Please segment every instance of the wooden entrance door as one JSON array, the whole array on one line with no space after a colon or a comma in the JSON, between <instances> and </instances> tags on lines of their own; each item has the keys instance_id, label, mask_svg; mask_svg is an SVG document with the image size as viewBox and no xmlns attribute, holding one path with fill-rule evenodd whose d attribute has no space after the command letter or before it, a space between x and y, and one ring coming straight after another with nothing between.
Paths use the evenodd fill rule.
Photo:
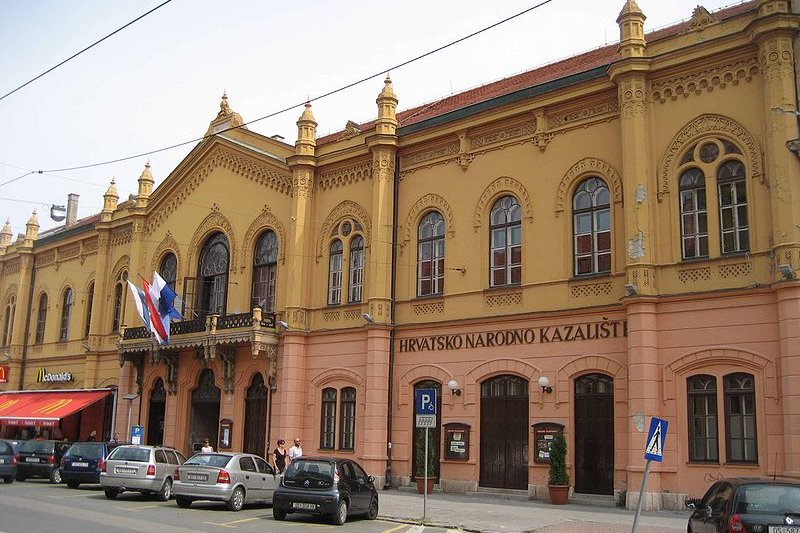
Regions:
<instances>
[{"instance_id":1,"label":"wooden entrance door","mask_svg":"<svg viewBox=\"0 0 800 533\"><path fill-rule=\"evenodd\" d=\"M614 439L613 378L600 374L590 374L575 379L575 467L573 471L575 480L575 492L593 494L613 494L614 464Z\"/></svg>"},{"instance_id":2,"label":"wooden entrance door","mask_svg":"<svg viewBox=\"0 0 800 533\"><path fill-rule=\"evenodd\" d=\"M248 453L252 453L264 457L268 455L264 452L267 450L266 435L267 403L268 391L261 373L256 373L251 380L251 384L246 391L245 413L244 445L243 450Z\"/></svg>"},{"instance_id":3,"label":"wooden entrance door","mask_svg":"<svg viewBox=\"0 0 800 533\"><path fill-rule=\"evenodd\" d=\"M217 451L218 441L219 418L221 390L216 386L214 374L211 369L204 369L200 374L197 388L192 391L192 402L191 406L192 412L190 437L189 441L190 453L199 452L204 438L208 437L213 447Z\"/></svg>"},{"instance_id":4,"label":"wooden entrance door","mask_svg":"<svg viewBox=\"0 0 800 533\"><path fill-rule=\"evenodd\" d=\"M165 417L166 392L162 379L158 377L151 391L150 396L148 414L148 423L146 435L146 443L150 445L159 445L163 444L164 421Z\"/></svg>"},{"instance_id":5,"label":"wooden entrance door","mask_svg":"<svg viewBox=\"0 0 800 533\"><path fill-rule=\"evenodd\" d=\"M507 375L496 377L481 383L480 462L480 486L516 489L528 489L528 437L529 431L528 380L514 376Z\"/></svg>"}]
</instances>

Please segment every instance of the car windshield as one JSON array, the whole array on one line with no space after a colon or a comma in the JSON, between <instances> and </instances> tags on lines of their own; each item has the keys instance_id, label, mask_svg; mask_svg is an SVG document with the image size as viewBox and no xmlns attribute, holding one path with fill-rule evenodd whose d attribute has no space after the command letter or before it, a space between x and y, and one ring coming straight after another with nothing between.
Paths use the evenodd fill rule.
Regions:
<instances>
[{"instance_id":1,"label":"car windshield","mask_svg":"<svg viewBox=\"0 0 800 533\"><path fill-rule=\"evenodd\" d=\"M14 451L11 445L5 442L1 441L0 442L0 455L13 455Z\"/></svg>"},{"instance_id":2,"label":"car windshield","mask_svg":"<svg viewBox=\"0 0 800 533\"><path fill-rule=\"evenodd\" d=\"M145 448L131 447L126 447L124 446L115 448L109 456L109 460L120 460L136 462L149 462L150 450Z\"/></svg>"},{"instance_id":3,"label":"car windshield","mask_svg":"<svg viewBox=\"0 0 800 533\"><path fill-rule=\"evenodd\" d=\"M37 453L45 453L52 454L54 450L54 441L43 441L29 440L20 448L20 452Z\"/></svg>"},{"instance_id":4,"label":"car windshield","mask_svg":"<svg viewBox=\"0 0 800 533\"><path fill-rule=\"evenodd\" d=\"M211 454L197 454L184 463L186 465L197 465L210 466L220 468L225 467L232 457L227 455Z\"/></svg>"},{"instance_id":5,"label":"car windshield","mask_svg":"<svg viewBox=\"0 0 800 533\"><path fill-rule=\"evenodd\" d=\"M79 456L85 458L97 459L102 458L103 450L102 444L98 443L74 443L65 454L69 456Z\"/></svg>"},{"instance_id":6,"label":"car windshield","mask_svg":"<svg viewBox=\"0 0 800 533\"><path fill-rule=\"evenodd\" d=\"M800 515L800 485L760 484L749 484L741 487L737 496L737 513L758 514Z\"/></svg>"},{"instance_id":7,"label":"car windshield","mask_svg":"<svg viewBox=\"0 0 800 533\"><path fill-rule=\"evenodd\" d=\"M300 481L308 479L313 479L330 484L333 482L333 473L334 465L328 461L308 460L299 459L290 463L284 474L284 480L289 481Z\"/></svg>"}]
</instances>

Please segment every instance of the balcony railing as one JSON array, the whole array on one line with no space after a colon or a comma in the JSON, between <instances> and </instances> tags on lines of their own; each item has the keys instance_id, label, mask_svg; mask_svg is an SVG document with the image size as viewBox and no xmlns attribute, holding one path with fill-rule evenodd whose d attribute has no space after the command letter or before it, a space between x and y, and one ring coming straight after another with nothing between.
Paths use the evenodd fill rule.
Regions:
<instances>
[{"instance_id":1,"label":"balcony railing","mask_svg":"<svg viewBox=\"0 0 800 533\"><path fill-rule=\"evenodd\" d=\"M262 327L274 328L276 324L275 313L263 313L257 310L252 313L240 313L225 315L209 315L204 317L170 323L170 336L198 333L208 331L237 329L242 328L249 328L255 325ZM144 326L138 327L125 328L123 334L123 341L145 339L149 339L151 334Z\"/></svg>"}]
</instances>

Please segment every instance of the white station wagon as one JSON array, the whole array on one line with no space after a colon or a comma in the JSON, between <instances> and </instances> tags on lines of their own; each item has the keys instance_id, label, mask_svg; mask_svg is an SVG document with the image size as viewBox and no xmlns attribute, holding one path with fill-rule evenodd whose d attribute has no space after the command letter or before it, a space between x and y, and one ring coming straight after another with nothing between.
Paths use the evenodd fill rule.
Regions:
<instances>
[{"instance_id":1,"label":"white station wagon","mask_svg":"<svg viewBox=\"0 0 800 533\"><path fill-rule=\"evenodd\" d=\"M114 499L121 493L127 491L135 491L145 494L152 494L162 501L168 501L172 495L173 475L179 465L183 464L187 459L179 452L169 447L140 445L123 445L115 448L109 455L106 461L105 468L100 474L100 482L103 487L107 498Z\"/></svg>"}]
</instances>

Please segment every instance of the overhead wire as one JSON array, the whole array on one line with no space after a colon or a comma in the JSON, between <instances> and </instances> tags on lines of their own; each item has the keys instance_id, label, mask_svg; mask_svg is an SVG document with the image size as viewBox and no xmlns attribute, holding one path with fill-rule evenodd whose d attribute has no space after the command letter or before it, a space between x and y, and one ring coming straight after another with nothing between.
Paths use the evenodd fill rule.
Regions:
<instances>
[{"instance_id":1,"label":"overhead wire","mask_svg":"<svg viewBox=\"0 0 800 533\"><path fill-rule=\"evenodd\" d=\"M202 141L212 136L241 128L290 111L307 103L318 101L366 82L389 72L394 71L467 40L526 14L554 1L555 0L542 0L541 2L462 37L406 60L314 97L309 97L303 101L291 105L236 126L232 126L214 133L144 152L95 163L53 169L41 170L37 173L65 172L98 167L130 160L156 154ZM0 186L6 185L0 182Z\"/></svg>"}]
</instances>

